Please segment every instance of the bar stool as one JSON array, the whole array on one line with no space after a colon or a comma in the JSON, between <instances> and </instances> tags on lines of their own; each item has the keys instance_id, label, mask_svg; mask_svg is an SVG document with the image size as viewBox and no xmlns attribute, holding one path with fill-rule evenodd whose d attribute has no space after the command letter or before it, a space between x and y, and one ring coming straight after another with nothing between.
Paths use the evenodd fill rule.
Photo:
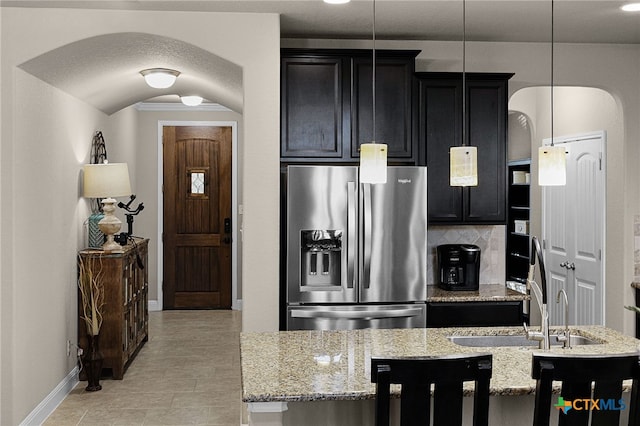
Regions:
<instances>
[{"instance_id":1,"label":"bar stool","mask_svg":"<svg viewBox=\"0 0 640 426\"><path fill-rule=\"evenodd\" d=\"M559 415L559 426L608 426L619 425L621 412L623 408L629 412L629 426L640 426L640 357L638 353L614 355L572 355L552 353L534 353L532 364L532 378L537 379L533 426L548 426L551 406L553 381L562 381L562 389L557 402L553 407L562 411ZM623 380L632 379L632 389L629 405L625 407L621 404Z\"/></svg>"},{"instance_id":2,"label":"bar stool","mask_svg":"<svg viewBox=\"0 0 640 426\"><path fill-rule=\"evenodd\" d=\"M473 425L478 426L488 426L489 387L492 371L492 354L469 354L438 357L372 358L371 362L372 382L376 383L375 418L375 426L389 426L390 384L401 384L400 420L402 426L429 425L431 413L431 385L434 384L434 407L433 411L434 425L443 426L460 426L462 422L463 381L475 381L473 416Z\"/></svg>"}]
</instances>

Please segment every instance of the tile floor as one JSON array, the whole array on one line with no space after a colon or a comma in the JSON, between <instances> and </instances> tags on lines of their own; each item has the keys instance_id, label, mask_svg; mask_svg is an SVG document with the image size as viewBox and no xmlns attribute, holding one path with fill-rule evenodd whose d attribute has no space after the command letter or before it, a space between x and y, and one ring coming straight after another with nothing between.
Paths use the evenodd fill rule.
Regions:
<instances>
[{"instance_id":1,"label":"tile floor","mask_svg":"<svg viewBox=\"0 0 640 426\"><path fill-rule=\"evenodd\" d=\"M44 424L45 426L72 425L213 425L236 426L240 425L241 401L239 335L241 328L241 313L237 311L199 311L174 311L150 312L149 327L150 338L133 361L122 380L101 380L103 390L96 392L85 392L86 382L80 382Z\"/></svg>"}]
</instances>

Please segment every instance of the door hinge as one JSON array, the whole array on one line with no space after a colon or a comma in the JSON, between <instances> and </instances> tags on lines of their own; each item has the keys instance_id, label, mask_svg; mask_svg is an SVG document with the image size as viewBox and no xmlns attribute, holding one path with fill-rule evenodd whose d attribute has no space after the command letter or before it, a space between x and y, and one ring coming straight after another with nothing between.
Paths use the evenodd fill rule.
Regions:
<instances>
[{"instance_id":1,"label":"door hinge","mask_svg":"<svg viewBox=\"0 0 640 426\"><path fill-rule=\"evenodd\" d=\"M602 260L602 251L600 248L598 251L598 260Z\"/></svg>"},{"instance_id":2,"label":"door hinge","mask_svg":"<svg viewBox=\"0 0 640 426\"><path fill-rule=\"evenodd\" d=\"M542 242L542 248L545 249L546 249L546 239L543 239Z\"/></svg>"}]
</instances>

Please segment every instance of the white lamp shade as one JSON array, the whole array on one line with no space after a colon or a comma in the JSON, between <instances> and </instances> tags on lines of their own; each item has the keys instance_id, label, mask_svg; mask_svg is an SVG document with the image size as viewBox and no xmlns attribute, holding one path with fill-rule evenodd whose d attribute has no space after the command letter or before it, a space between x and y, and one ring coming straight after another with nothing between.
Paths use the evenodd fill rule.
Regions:
<instances>
[{"instance_id":1,"label":"white lamp shade","mask_svg":"<svg viewBox=\"0 0 640 426\"><path fill-rule=\"evenodd\" d=\"M89 198L103 198L127 196L132 194L130 183L128 168L127 163L109 163L105 164L90 164L84 165L84 177L83 181L84 193L84 197Z\"/></svg>"},{"instance_id":2,"label":"white lamp shade","mask_svg":"<svg viewBox=\"0 0 640 426\"><path fill-rule=\"evenodd\" d=\"M360 145L360 182L365 183L378 184L387 182L387 144L369 143Z\"/></svg>"},{"instance_id":3,"label":"white lamp shade","mask_svg":"<svg viewBox=\"0 0 640 426\"><path fill-rule=\"evenodd\" d=\"M539 148L538 153L538 182L540 186L561 186L566 185L566 152L564 147L560 146L544 146Z\"/></svg>"},{"instance_id":4,"label":"white lamp shade","mask_svg":"<svg viewBox=\"0 0 640 426\"><path fill-rule=\"evenodd\" d=\"M477 147L471 146L458 146L450 148L450 186L462 186L460 187L474 186L478 186L477 161Z\"/></svg>"},{"instance_id":5,"label":"white lamp shade","mask_svg":"<svg viewBox=\"0 0 640 426\"><path fill-rule=\"evenodd\" d=\"M162 89L171 87L176 81L177 77L180 73L174 70L162 68L156 68L152 69L147 69L140 72L144 78L146 83L151 87L154 88Z\"/></svg>"}]
</instances>

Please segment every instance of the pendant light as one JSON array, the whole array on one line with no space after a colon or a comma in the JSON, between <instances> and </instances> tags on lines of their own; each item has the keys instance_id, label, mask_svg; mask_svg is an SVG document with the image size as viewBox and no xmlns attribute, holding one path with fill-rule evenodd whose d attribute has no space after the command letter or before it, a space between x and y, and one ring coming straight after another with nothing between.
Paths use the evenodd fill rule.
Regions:
<instances>
[{"instance_id":1,"label":"pendant light","mask_svg":"<svg viewBox=\"0 0 640 426\"><path fill-rule=\"evenodd\" d=\"M372 71L372 95L373 137L371 143L365 143L360 145L360 182L365 183L378 184L387 182L387 144L376 143L376 70L375 29L375 0L373 0L373 28Z\"/></svg>"},{"instance_id":2,"label":"pendant light","mask_svg":"<svg viewBox=\"0 0 640 426\"><path fill-rule=\"evenodd\" d=\"M467 127L466 122L467 113L466 90L466 0L463 0L463 33L462 84L463 106L462 117L463 115L462 128L462 146L458 146L450 147L450 186L457 186L461 187L474 186L478 186L477 163L477 147L466 145L466 131Z\"/></svg>"},{"instance_id":3,"label":"pendant light","mask_svg":"<svg viewBox=\"0 0 640 426\"><path fill-rule=\"evenodd\" d=\"M564 147L560 146L555 146L553 141L554 139L554 0L551 0L551 85L551 91L550 95L551 105L551 142L550 146L541 146L538 150L538 184L541 186L561 186L566 185L566 152Z\"/></svg>"}]
</instances>

